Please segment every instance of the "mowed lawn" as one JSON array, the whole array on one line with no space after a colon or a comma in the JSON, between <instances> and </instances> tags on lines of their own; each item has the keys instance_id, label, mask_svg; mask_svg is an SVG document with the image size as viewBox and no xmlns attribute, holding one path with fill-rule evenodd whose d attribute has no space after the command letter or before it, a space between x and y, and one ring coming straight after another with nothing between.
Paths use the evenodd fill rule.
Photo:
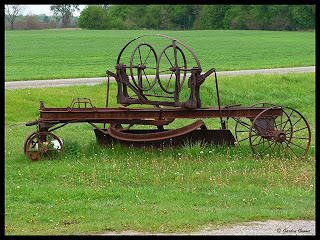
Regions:
<instances>
[{"instance_id":1,"label":"mowed lawn","mask_svg":"<svg viewBox=\"0 0 320 240\"><path fill-rule=\"evenodd\" d=\"M182 42L192 49L200 61L203 71L215 67L217 71L249 69L311 66L315 66L315 32L266 31L218 30L178 31L124 30L33 30L31 31L5 31L5 81L70 78L85 77L104 77L107 69L113 71L120 51L130 40L145 34L162 34L176 39ZM151 44L159 55L165 46L172 43L168 39L159 37L149 37L146 42ZM121 61L125 64L130 65L130 57L134 49L141 41L136 40L123 54ZM192 62L187 59L188 66L193 67ZM183 49L187 56L187 50Z\"/></svg>"}]
</instances>

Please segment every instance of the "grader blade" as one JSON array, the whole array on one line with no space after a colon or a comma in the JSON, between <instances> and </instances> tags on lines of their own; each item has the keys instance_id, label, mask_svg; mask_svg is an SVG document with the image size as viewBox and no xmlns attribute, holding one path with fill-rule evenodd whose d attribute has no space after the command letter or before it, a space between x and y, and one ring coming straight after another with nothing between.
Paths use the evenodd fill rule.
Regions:
<instances>
[{"instance_id":1,"label":"grader blade","mask_svg":"<svg viewBox=\"0 0 320 240\"><path fill-rule=\"evenodd\" d=\"M220 145L218 144L234 145L235 139L229 129L211 130L206 129L204 122L202 120L198 120L192 124L186 126L178 129L170 130L165 130L161 131L153 129L154 130L146 129L138 129L132 130L118 131L111 127L108 128L108 135L99 130L95 129L96 138L98 143L101 145L109 145L118 142L123 145L146 146L153 146L157 147L162 146L179 146L185 144L192 144L198 142L210 144Z\"/></svg>"}]
</instances>

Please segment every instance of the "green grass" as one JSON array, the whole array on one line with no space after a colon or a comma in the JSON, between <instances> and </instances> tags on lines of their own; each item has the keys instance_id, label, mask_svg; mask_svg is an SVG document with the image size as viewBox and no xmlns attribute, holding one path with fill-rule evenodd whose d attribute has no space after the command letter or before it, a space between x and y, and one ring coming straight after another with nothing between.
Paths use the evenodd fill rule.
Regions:
<instances>
[{"instance_id":1,"label":"green grass","mask_svg":"<svg viewBox=\"0 0 320 240\"><path fill-rule=\"evenodd\" d=\"M73 97L90 97L95 107L105 107L106 83L93 86L83 86L33 89L5 90L5 235L29 235L88 234L115 231L132 230L154 232L188 232L200 229L210 223L215 227L242 222L273 219L315 219L315 72L301 74L230 76L219 76L219 87L222 105L242 103L244 107L262 101L292 107L302 113L309 122L312 132L311 148L305 158L254 158L248 143L237 147L188 145L174 149L166 148L160 151L152 148L146 149L126 148L116 144L106 148L97 145L92 127L88 124L70 124L53 132L64 141L64 153L62 159L46 160L31 163L23 153L23 144L26 137L36 127L26 127L22 123L38 119L40 99L48 107L65 107L69 105ZM214 96L214 78L208 78L201 88L201 95L204 106L217 106ZM111 82L110 106L115 106L116 84ZM219 128L218 119L205 120L209 128ZM186 121L176 121L170 127L175 128L186 125ZM234 125L233 120L229 120L229 128L233 133Z\"/></svg>"},{"instance_id":2,"label":"green grass","mask_svg":"<svg viewBox=\"0 0 320 240\"><path fill-rule=\"evenodd\" d=\"M163 34L181 41L192 49L197 56L204 71L214 67L219 71L249 69L288 67L315 66L315 32L266 31L216 30L182 31L167 31L135 30L128 31L116 30L36 30L32 31L5 31L5 81L70 78L87 77L104 77L107 69L113 71L120 51L128 42L136 37L146 34ZM138 43L145 41L153 46L158 55L164 47L171 43L168 39L157 37L149 37L133 42L123 54L122 62L130 66L130 56ZM190 67L195 66L187 50L182 49L187 56L187 63Z\"/></svg>"}]
</instances>

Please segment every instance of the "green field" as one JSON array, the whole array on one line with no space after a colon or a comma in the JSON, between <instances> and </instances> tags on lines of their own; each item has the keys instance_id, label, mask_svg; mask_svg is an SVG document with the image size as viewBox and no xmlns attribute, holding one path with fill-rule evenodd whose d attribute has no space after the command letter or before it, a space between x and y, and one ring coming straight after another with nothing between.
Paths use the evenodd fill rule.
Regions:
<instances>
[{"instance_id":1,"label":"green field","mask_svg":"<svg viewBox=\"0 0 320 240\"><path fill-rule=\"evenodd\" d=\"M233 147L189 145L173 149L167 148L161 150L128 148L117 145L102 149L96 142L93 127L88 124L70 124L53 132L64 141L64 154L62 159L46 159L31 163L23 153L24 140L36 127L26 127L23 123L36 120L39 116L38 107L41 99L47 107L67 107L74 97L88 97L96 107L105 107L106 83L93 86L79 86L51 88L5 90L5 235L23 235L96 234L112 231L132 230L154 232L188 232L201 229L210 224L215 227L242 222L275 219L298 219L315 220L315 73L302 73L300 74L224 76L219 77L220 96L222 105L242 103L246 107L258 102L270 102L278 105L289 106L301 112L309 123L312 133L312 140L310 148L305 158L254 157L248 143ZM214 78L209 77L201 88L201 97L204 107L217 106L214 87ZM110 106L116 106L116 83L111 82ZM219 129L218 119L204 120L209 128ZM175 120L170 128L178 128L188 122ZM233 132L235 123L230 119L227 127ZM171 34L186 34L181 40L187 43L187 32ZM92 33L88 31L71 31L76 34ZM76 68L80 60L87 63L84 57L73 63ZM52 33L49 31L36 31L31 34ZM130 31L129 39L138 32ZM299 33L282 32L292 36ZM56 55L52 60L60 61ZM311 61L302 65L313 65ZM227 31L220 31L225 34L232 33ZM84 64L81 68L86 73ZM54 71L48 67L47 72ZM21 32L11 34L26 34ZM269 32L259 32L263 35ZM253 68L257 65L249 65Z\"/></svg>"},{"instance_id":2,"label":"green field","mask_svg":"<svg viewBox=\"0 0 320 240\"><path fill-rule=\"evenodd\" d=\"M123 30L33 30L31 31L5 31L5 81L52 79L86 77L104 77L107 69L113 71L118 54L124 45L134 38L146 34L163 34L181 41L192 49L198 57L204 72L213 67L218 71L249 69L311 66L315 66L315 32L266 31L214 30L180 31ZM158 54L169 43L166 39L157 37L146 41L153 46ZM123 63L129 64L131 54L136 44L124 52Z\"/></svg>"}]
</instances>

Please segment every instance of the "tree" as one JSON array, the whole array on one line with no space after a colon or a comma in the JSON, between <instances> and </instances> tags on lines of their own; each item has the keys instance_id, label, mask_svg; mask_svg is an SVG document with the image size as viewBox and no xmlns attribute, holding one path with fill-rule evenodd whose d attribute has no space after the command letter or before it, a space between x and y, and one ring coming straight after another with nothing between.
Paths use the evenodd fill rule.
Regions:
<instances>
[{"instance_id":1,"label":"tree","mask_svg":"<svg viewBox=\"0 0 320 240\"><path fill-rule=\"evenodd\" d=\"M29 15L31 16L27 16L26 21L26 29L30 30L33 29L43 29L45 24L44 22L38 20L37 16L35 15Z\"/></svg>"},{"instance_id":2,"label":"tree","mask_svg":"<svg viewBox=\"0 0 320 240\"><path fill-rule=\"evenodd\" d=\"M291 20L294 26L295 26L299 29L314 29L315 27L315 5L292 5L288 8L290 9Z\"/></svg>"},{"instance_id":3,"label":"tree","mask_svg":"<svg viewBox=\"0 0 320 240\"><path fill-rule=\"evenodd\" d=\"M224 27L223 21L226 13L228 10L230 6L228 5L204 5L202 9L202 13L199 19L198 28L201 29L223 29Z\"/></svg>"},{"instance_id":4,"label":"tree","mask_svg":"<svg viewBox=\"0 0 320 240\"><path fill-rule=\"evenodd\" d=\"M11 30L15 29L14 28L14 23L18 15L22 14L23 10L24 12L24 7L20 5L5 5L5 16L8 21L11 25Z\"/></svg>"},{"instance_id":5,"label":"tree","mask_svg":"<svg viewBox=\"0 0 320 240\"><path fill-rule=\"evenodd\" d=\"M94 29L104 29L105 27L105 13L103 9L99 6L95 5L90 5L81 12L80 15L78 22L78 26L81 28Z\"/></svg>"},{"instance_id":6,"label":"tree","mask_svg":"<svg viewBox=\"0 0 320 240\"><path fill-rule=\"evenodd\" d=\"M173 5L168 8L169 17L171 21L171 25L169 25L170 28L179 30L181 29L186 30L191 28L193 24L194 20L194 14L193 16L194 9L193 5Z\"/></svg>"},{"instance_id":7,"label":"tree","mask_svg":"<svg viewBox=\"0 0 320 240\"><path fill-rule=\"evenodd\" d=\"M249 11L250 19L253 20L255 27L253 27L253 28L247 25L248 29L260 29L264 30L268 29L268 26L270 22L270 18L269 7L268 5L252 5Z\"/></svg>"},{"instance_id":8,"label":"tree","mask_svg":"<svg viewBox=\"0 0 320 240\"><path fill-rule=\"evenodd\" d=\"M146 12L144 17L145 25L144 23L144 28L153 29L160 29L161 27L161 17L160 10L161 6L159 5L147 5L146 8Z\"/></svg>"},{"instance_id":9,"label":"tree","mask_svg":"<svg viewBox=\"0 0 320 240\"><path fill-rule=\"evenodd\" d=\"M49 22L49 17L45 15L42 21L48 24Z\"/></svg>"},{"instance_id":10,"label":"tree","mask_svg":"<svg viewBox=\"0 0 320 240\"><path fill-rule=\"evenodd\" d=\"M51 11L53 11L53 15L59 20L62 19L62 27L64 28L68 26L69 26L71 17L72 17L74 11L79 11L79 5L69 4L64 4L60 5L52 5L50 8Z\"/></svg>"},{"instance_id":11,"label":"tree","mask_svg":"<svg viewBox=\"0 0 320 240\"><path fill-rule=\"evenodd\" d=\"M99 4L101 5L97 5L100 6L106 13L109 8L111 6L108 4Z\"/></svg>"},{"instance_id":12,"label":"tree","mask_svg":"<svg viewBox=\"0 0 320 240\"><path fill-rule=\"evenodd\" d=\"M250 6L248 5L231 5L227 11L226 10L225 16L223 20L224 24L224 29L247 29L246 24L249 14Z\"/></svg>"}]
</instances>

